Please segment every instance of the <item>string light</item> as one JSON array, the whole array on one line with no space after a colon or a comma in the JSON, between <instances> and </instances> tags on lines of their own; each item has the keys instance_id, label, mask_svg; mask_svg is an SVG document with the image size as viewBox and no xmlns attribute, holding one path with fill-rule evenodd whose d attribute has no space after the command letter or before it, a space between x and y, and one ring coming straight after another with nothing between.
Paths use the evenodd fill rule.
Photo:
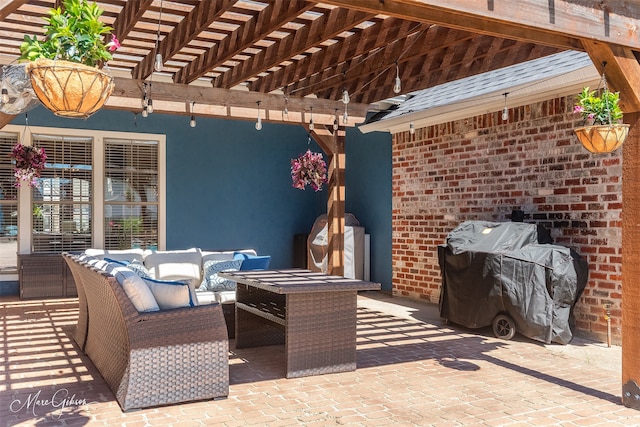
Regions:
<instances>
[{"instance_id":1,"label":"string light","mask_svg":"<svg viewBox=\"0 0 640 427\"><path fill-rule=\"evenodd\" d=\"M162 55L159 50L161 20L162 16L163 1L161 0L160 5L160 11L159 15L157 32L155 48L156 52L154 66L155 71L162 71L163 65L163 59Z\"/></svg>"},{"instance_id":2,"label":"string light","mask_svg":"<svg viewBox=\"0 0 640 427\"><path fill-rule=\"evenodd\" d=\"M410 122L409 127L409 133L412 135L416 134L415 133L415 127L413 122Z\"/></svg>"},{"instance_id":3,"label":"string light","mask_svg":"<svg viewBox=\"0 0 640 427\"><path fill-rule=\"evenodd\" d=\"M312 131L313 131L315 127L313 119L313 109L311 106L310 111L310 115L309 130Z\"/></svg>"},{"instance_id":4,"label":"string light","mask_svg":"<svg viewBox=\"0 0 640 427\"><path fill-rule=\"evenodd\" d=\"M146 105L144 108L143 106L142 114L141 112L142 117L147 118L149 113L148 112Z\"/></svg>"},{"instance_id":5,"label":"string light","mask_svg":"<svg viewBox=\"0 0 640 427\"><path fill-rule=\"evenodd\" d=\"M146 91L147 85L146 81L145 83L144 81L142 85L143 93L141 101L141 106L144 108L146 108L148 104L147 89Z\"/></svg>"},{"instance_id":6,"label":"string light","mask_svg":"<svg viewBox=\"0 0 640 427\"><path fill-rule=\"evenodd\" d=\"M195 128L197 123L196 124L196 119L194 113L195 105L195 101L192 101L191 106L191 115L189 124L191 128Z\"/></svg>"},{"instance_id":7,"label":"string light","mask_svg":"<svg viewBox=\"0 0 640 427\"><path fill-rule=\"evenodd\" d=\"M393 88L394 93L399 94L401 91L401 81L399 73L399 68L397 60L396 63L396 75L395 82Z\"/></svg>"},{"instance_id":8,"label":"string light","mask_svg":"<svg viewBox=\"0 0 640 427\"><path fill-rule=\"evenodd\" d=\"M0 93L1 93L0 99L1 97L1 102L5 104L9 102L10 100L10 99L7 88L3 86Z\"/></svg>"},{"instance_id":9,"label":"string light","mask_svg":"<svg viewBox=\"0 0 640 427\"><path fill-rule=\"evenodd\" d=\"M349 103L350 101L349 93L348 93L347 89L344 89L342 95L342 101L345 105Z\"/></svg>"},{"instance_id":10,"label":"string light","mask_svg":"<svg viewBox=\"0 0 640 427\"><path fill-rule=\"evenodd\" d=\"M255 125L255 129L259 132L262 128L262 120L260 112L260 101L257 101L258 110L257 111L257 121Z\"/></svg>"},{"instance_id":11,"label":"string light","mask_svg":"<svg viewBox=\"0 0 640 427\"><path fill-rule=\"evenodd\" d=\"M147 110L149 114L153 113L154 109L153 107L153 103L152 99L149 98L148 101Z\"/></svg>"},{"instance_id":12,"label":"string light","mask_svg":"<svg viewBox=\"0 0 640 427\"><path fill-rule=\"evenodd\" d=\"M509 113L507 105L507 98L508 92L506 92L502 95L504 95L504 107L502 113L502 119L503 121L507 121L509 118Z\"/></svg>"},{"instance_id":13,"label":"string light","mask_svg":"<svg viewBox=\"0 0 640 427\"><path fill-rule=\"evenodd\" d=\"M288 117L288 98L285 94L284 98L285 102L284 111L283 110L285 116L286 114Z\"/></svg>"},{"instance_id":14,"label":"string light","mask_svg":"<svg viewBox=\"0 0 640 427\"><path fill-rule=\"evenodd\" d=\"M339 126L338 119L338 109L335 109L335 116L333 124L333 131L338 130Z\"/></svg>"}]
</instances>

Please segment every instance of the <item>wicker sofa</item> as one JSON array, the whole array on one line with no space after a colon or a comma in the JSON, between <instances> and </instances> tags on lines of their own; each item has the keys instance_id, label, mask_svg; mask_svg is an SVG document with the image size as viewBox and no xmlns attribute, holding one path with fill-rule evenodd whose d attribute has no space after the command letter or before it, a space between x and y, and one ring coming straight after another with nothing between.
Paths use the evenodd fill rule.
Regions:
<instances>
[{"instance_id":1,"label":"wicker sofa","mask_svg":"<svg viewBox=\"0 0 640 427\"><path fill-rule=\"evenodd\" d=\"M209 290L201 286L211 263L222 263L228 261L233 261L236 254L254 258L260 261L270 257L258 257L254 249L246 249L231 251L210 251L197 248L168 251L153 251L138 249L112 250L96 249L87 249L84 253L98 259L103 259L128 263L132 261L138 261L144 265L153 279L172 280L186 280L190 282L194 297L198 305L208 304L216 302L221 304L227 328L229 338L234 338L235 332L235 289L223 289ZM86 335L86 325L88 320L84 292L78 286L79 315L74 338L80 348L84 350ZM241 265L247 266L247 261L239 261Z\"/></svg>"},{"instance_id":2,"label":"wicker sofa","mask_svg":"<svg viewBox=\"0 0 640 427\"><path fill-rule=\"evenodd\" d=\"M112 390L123 411L182 402L227 397L229 388L228 353L228 337L221 305L217 303L149 312L139 312L115 276L82 260L80 255L64 253L64 258L71 270L79 293L80 311L85 311L86 319L78 324L75 336L83 334L82 330L86 328L84 350Z\"/></svg>"}]
</instances>

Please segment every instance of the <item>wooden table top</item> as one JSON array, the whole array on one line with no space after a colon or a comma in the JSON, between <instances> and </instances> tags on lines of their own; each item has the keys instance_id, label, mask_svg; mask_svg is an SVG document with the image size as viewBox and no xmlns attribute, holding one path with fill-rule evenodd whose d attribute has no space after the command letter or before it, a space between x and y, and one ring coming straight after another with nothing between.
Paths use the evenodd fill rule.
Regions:
<instances>
[{"instance_id":1,"label":"wooden table top","mask_svg":"<svg viewBox=\"0 0 640 427\"><path fill-rule=\"evenodd\" d=\"M261 289L280 294L333 291L341 291L380 290L382 286L378 283L324 274L320 272L313 272L309 270L299 269L283 269L279 270L264 270L230 271L220 272L217 274L221 277Z\"/></svg>"}]
</instances>

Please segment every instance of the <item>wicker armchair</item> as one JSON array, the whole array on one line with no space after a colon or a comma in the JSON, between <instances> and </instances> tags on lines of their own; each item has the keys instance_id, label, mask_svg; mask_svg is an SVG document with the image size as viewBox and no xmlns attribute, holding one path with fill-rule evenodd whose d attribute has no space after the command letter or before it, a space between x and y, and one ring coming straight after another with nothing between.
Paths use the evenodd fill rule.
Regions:
<instances>
[{"instance_id":1,"label":"wicker armchair","mask_svg":"<svg viewBox=\"0 0 640 427\"><path fill-rule=\"evenodd\" d=\"M63 254L71 269L77 284L79 279L86 301L87 313L85 351L113 392L123 411L140 408L227 396L229 388L228 355L228 337L221 305L215 304L145 313L137 312L122 288L113 276L89 266L70 254ZM79 323L76 333L83 328Z\"/></svg>"}]
</instances>

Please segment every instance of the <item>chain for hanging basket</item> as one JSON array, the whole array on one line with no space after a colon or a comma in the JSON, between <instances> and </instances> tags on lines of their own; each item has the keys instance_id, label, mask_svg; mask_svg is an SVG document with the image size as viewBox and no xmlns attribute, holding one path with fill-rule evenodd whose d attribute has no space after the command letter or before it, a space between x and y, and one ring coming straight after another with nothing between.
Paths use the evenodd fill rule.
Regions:
<instances>
[{"instance_id":1,"label":"chain for hanging basket","mask_svg":"<svg viewBox=\"0 0 640 427\"><path fill-rule=\"evenodd\" d=\"M67 61L40 59L27 64L34 93L43 104L56 115L69 118L87 118L100 109L113 91L114 85L112 77L99 69L81 64Z\"/></svg>"}]
</instances>

